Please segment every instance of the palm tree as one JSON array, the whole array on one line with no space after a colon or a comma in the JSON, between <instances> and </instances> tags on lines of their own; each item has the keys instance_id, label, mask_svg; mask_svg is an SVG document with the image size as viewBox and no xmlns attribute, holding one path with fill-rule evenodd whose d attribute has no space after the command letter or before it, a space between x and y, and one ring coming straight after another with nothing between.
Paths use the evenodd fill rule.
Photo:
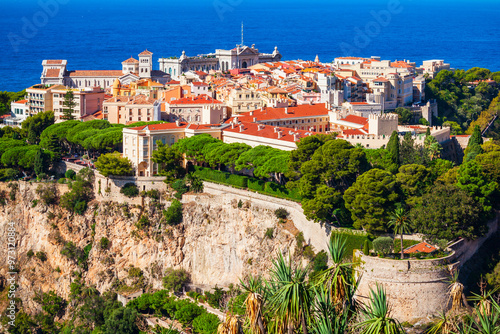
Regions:
<instances>
[{"instance_id":1,"label":"palm tree","mask_svg":"<svg viewBox=\"0 0 500 334\"><path fill-rule=\"evenodd\" d=\"M189 185L190 191L197 193L203 192L204 186L202 181L198 176L193 173L189 173L187 176L187 180L189 181Z\"/></svg>"},{"instance_id":2,"label":"palm tree","mask_svg":"<svg viewBox=\"0 0 500 334\"><path fill-rule=\"evenodd\" d=\"M269 301L270 311L276 316L274 326L277 333L282 332L286 329L288 334L292 334L295 327L302 326L302 330L303 334L308 334L307 325L307 321L310 315L310 307L312 303L312 296L309 285L306 281L308 270L297 266L293 266L290 254L287 262L280 252L277 260L273 260L273 264L270 273L270 281L267 282L267 288L271 293Z\"/></svg>"},{"instance_id":3,"label":"palm tree","mask_svg":"<svg viewBox=\"0 0 500 334\"><path fill-rule=\"evenodd\" d=\"M391 219L389 222L389 227L392 227L395 235L400 234L401 238L401 259L404 259L403 238L403 234L410 233L410 222L406 213L404 209L400 207L396 209L394 213L391 215Z\"/></svg>"},{"instance_id":4,"label":"palm tree","mask_svg":"<svg viewBox=\"0 0 500 334\"><path fill-rule=\"evenodd\" d=\"M466 300L464 293L464 285L458 281L459 274L458 270L451 274L451 279L447 282L450 284L448 288L448 293L450 297L452 304L451 311L458 311L463 305L468 308L469 307Z\"/></svg>"},{"instance_id":5,"label":"palm tree","mask_svg":"<svg viewBox=\"0 0 500 334\"><path fill-rule=\"evenodd\" d=\"M370 289L370 301L369 305L362 307L360 316L362 321L355 325L355 328L359 329L361 334L401 334L405 332L397 320L390 317L389 314L389 306L385 291L381 285L377 284L376 286L376 290Z\"/></svg>"},{"instance_id":6,"label":"palm tree","mask_svg":"<svg viewBox=\"0 0 500 334\"><path fill-rule=\"evenodd\" d=\"M240 283L245 292L247 292L247 297L244 302L246 310L246 315L248 320L250 324L250 328L253 333L266 334L267 332L264 321L263 316L263 310L264 300L262 290L263 287L261 277L254 278L253 276L248 276L246 282L240 280Z\"/></svg>"}]
</instances>

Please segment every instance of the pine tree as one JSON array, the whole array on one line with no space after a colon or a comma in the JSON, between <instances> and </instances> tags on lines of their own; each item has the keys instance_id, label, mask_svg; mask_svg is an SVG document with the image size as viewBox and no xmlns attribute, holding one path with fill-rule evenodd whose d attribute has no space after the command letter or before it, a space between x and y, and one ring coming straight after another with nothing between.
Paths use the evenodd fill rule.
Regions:
<instances>
[{"instance_id":1,"label":"pine tree","mask_svg":"<svg viewBox=\"0 0 500 334\"><path fill-rule=\"evenodd\" d=\"M483 140L481 132L479 125L476 125L472 134L470 138L469 137L468 145L464 153L465 157L465 161L467 161L474 160L477 155L483 153L483 150L481 146L483 144Z\"/></svg>"},{"instance_id":2,"label":"pine tree","mask_svg":"<svg viewBox=\"0 0 500 334\"><path fill-rule=\"evenodd\" d=\"M54 161L60 160L61 156L61 146L57 136L58 135L52 134L48 136L48 142L46 146L47 150L54 152Z\"/></svg>"},{"instance_id":3,"label":"pine tree","mask_svg":"<svg viewBox=\"0 0 500 334\"><path fill-rule=\"evenodd\" d=\"M64 99L63 106L64 106L62 119L67 120L71 120L75 119L75 118L73 114L76 103L74 97L73 91L68 89Z\"/></svg>"},{"instance_id":4,"label":"pine tree","mask_svg":"<svg viewBox=\"0 0 500 334\"><path fill-rule=\"evenodd\" d=\"M426 137L430 136L431 134L430 129L431 128L427 127L426 132Z\"/></svg>"},{"instance_id":5,"label":"pine tree","mask_svg":"<svg viewBox=\"0 0 500 334\"><path fill-rule=\"evenodd\" d=\"M34 159L34 169L35 173L37 176L39 175L45 171L45 163L44 154L42 150L40 148L36 153Z\"/></svg>"},{"instance_id":6,"label":"pine tree","mask_svg":"<svg viewBox=\"0 0 500 334\"><path fill-rule=\"evenodd\" d=\"M399 167L400 161L399 157L400 153L400 145L398 133L394 130L387 145L387 150L389 153L391 162Z\"/></svg>"}]
</instances>

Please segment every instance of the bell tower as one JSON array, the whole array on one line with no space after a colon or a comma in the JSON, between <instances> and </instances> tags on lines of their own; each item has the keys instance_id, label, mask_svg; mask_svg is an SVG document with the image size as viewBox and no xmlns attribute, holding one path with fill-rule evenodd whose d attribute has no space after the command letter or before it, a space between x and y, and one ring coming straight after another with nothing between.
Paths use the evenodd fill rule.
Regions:
<instances>
[{"instance_id":1,"label":"bell tower","mask_svg":"<svg viewBox=\"0 0 500 334\"><path fill-rule=\"evenodd\" d=\"M139 77L142 78L151 78L152 66L152 57L153 53L149 51L146 48L146 50L140 53L139 56Z\"/></svg>"}]
</instances>

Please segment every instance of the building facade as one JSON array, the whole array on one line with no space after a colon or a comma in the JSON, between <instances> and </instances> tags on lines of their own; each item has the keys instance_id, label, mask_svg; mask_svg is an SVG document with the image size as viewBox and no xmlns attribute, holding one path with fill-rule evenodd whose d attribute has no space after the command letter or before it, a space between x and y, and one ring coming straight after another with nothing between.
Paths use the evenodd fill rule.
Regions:
<instances>
[{"instance_id":1,"label":"building facade","mask_svg":"<svg viewBox=\"0 0 500 334\"><path fill-rule=\"evenodd\" d=\"M256 64L268 62L280 61L282 57L277 48L270 54L260 53L253 44L251 47L238 45L237 47L230 50L217 49L214 53L201 55L193 57L187 57L184 50L180 57L160 58L158 61L160 65L160 71L167 73L173 78L178 80L184 72L193 71L202 71L207 72L211 70L216 71L228 71L234 69L247 68Z\"/></svg>"}]
</instances>

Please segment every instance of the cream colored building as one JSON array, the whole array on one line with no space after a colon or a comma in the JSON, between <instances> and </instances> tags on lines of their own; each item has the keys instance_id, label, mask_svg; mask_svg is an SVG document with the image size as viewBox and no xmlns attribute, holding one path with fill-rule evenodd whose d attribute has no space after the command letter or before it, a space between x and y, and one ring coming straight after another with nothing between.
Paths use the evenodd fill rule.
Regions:
<instances>
[{"instance_id":1,"label":"cream colored building","mask_svg":"<svg viewBox=\"0 0 500 334\"><path fill-rule=\"evenodd\" d=\"M138 95L134 96L117 96L103 102L103 118L114 124L128 124L143 121L149 122L150 121L157 121L161 120L160 103L155 99L142 95Z\"/></svg>"},{"instance_id":2,"label":"cream colored building","mask_svg":"<svg viewBox=\"0 0 500 334\"><path fill-rule=\"evenodd\" d=\"M89 115L102 109L104 98L104 90L97 87L93 88L89 88L80 90L76 89L71 89L73 93L75 105L73 113L73 119L80 120L87 115ZM53 109L56 123L57 122L63 121L64 102L68 89L52 89Z\"/></svg>"},{"instance_id":3,"label":"cream colored building","mask_svg":"<svg viewBox=\"0 0 500 334\"><path fill-rule=\"evenodd\" d=\"M236 115L253 110L259 109L263 107L263 102L258 92L254 90L240 88L236 88L231 90L228 97L226 104L232 116Z\"/></svg>"},{"instance_id":4,"label":"cream colored building","mask_svg":"<svg viewBox=\"0 0 500 334\"><path fill-rule=\"evenodd\" d=\"M65 89L65 87L61 85L48 85L38 84L33 86L26 89L26 96L28 100L29 114L30 116L42 112L53 110L52 93L52 89Z\"/></svg>"},{"instance_id":5,"label":"cream colored building","mask_svg":"<svg viewBox=\"0 0 500 334\"><path fill-rule=\"evenodd\" d=\"M444 60L426 60L428 61L423 61L423 65L416 70L422 74L429 74L430 78L434 78L434 77L439 71L444 70L450 70L450 64L448 63L444 63Z\"/></svg>"},{"instance_id":6,"label":"cream colored building","mask_svg":"<svg viewBox=\"0 0 500 334\"><path fill-rule=\"evenodd\" d=\"M162 119L171 122L178 121L196 124L212 124L221 123L228 117L227 108L223 103L207 95L203 94L202 95L196 96L186 97L168 102L165 103L165 112L163 115Z\"/></svg>"},{"instance_id":7,"label":"cream colored building","mask_svg":"<svg viewBox=\"0 0 500 334\"><path fill-rule=\"evenodd\" d=\"M182 138L189 137L204 133L209 133L213 138L222 139L221 130L223 129L219 126L205 125L196 125L178 121L176 122L142 126L133 128L123 128L123 156L129 159L132 163L137 176L152 176L158 173L158 165L151 160L153 151L157 149L157 141L161 141L163 144L172 145Z\"/></svg>"}]
</instances>

